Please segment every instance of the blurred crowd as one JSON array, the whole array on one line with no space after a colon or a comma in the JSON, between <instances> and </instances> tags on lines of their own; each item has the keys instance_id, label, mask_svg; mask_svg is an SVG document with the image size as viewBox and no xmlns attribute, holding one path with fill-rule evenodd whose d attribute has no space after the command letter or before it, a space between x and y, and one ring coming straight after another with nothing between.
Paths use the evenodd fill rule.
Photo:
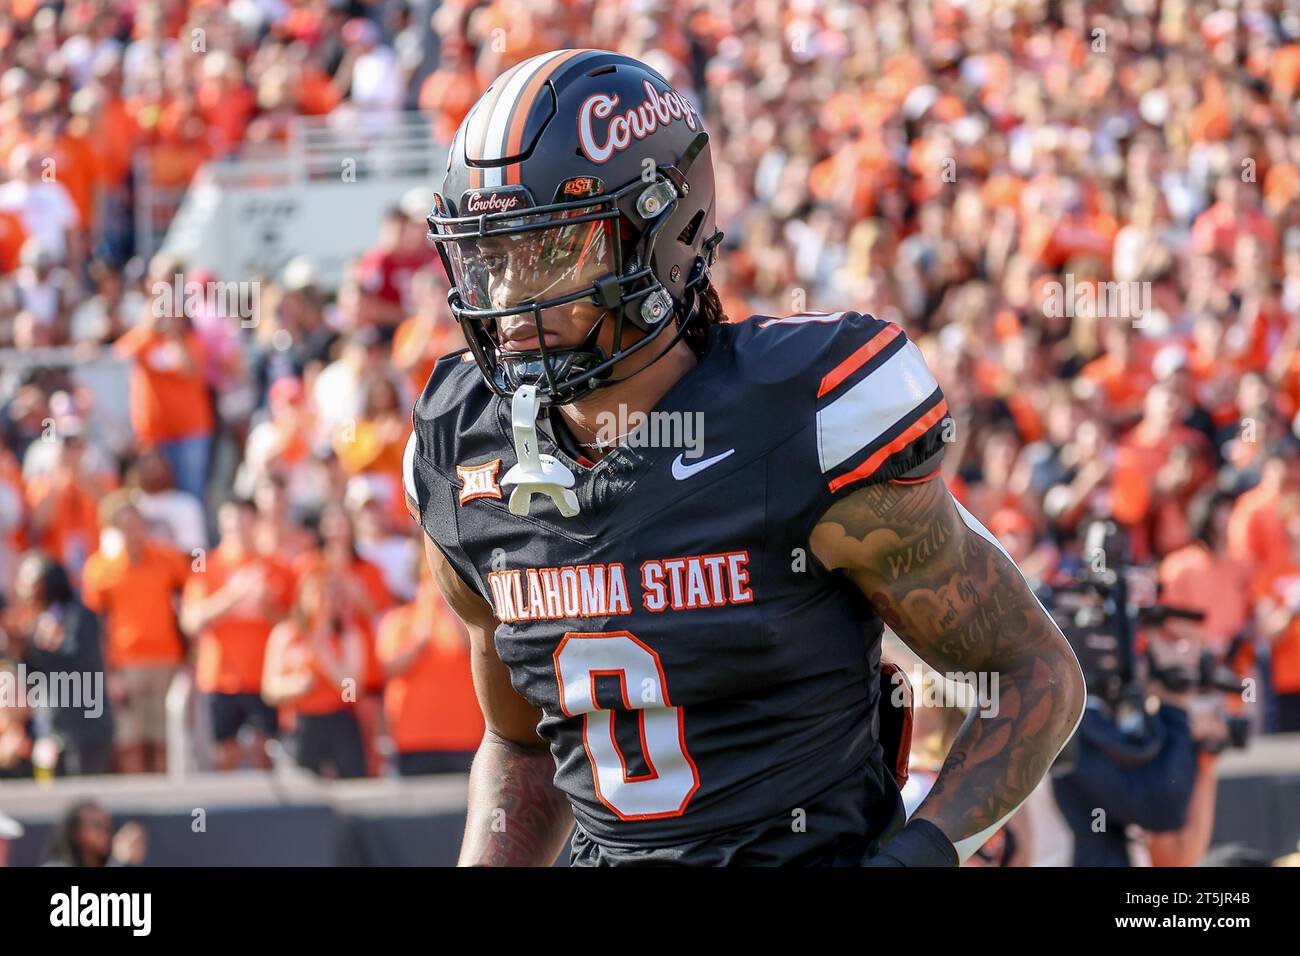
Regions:
<instances>
[{"instance_id":1,"label":"blurred crowd","mask_svg":"<svg viewBox=\"0 0 1300 956\"><path fill-rule=\"evenodd\" d=\"M418 108L444 143L493 76L535 53L573 45L617 49L647 61L698 104L713 138L724 249L713 279L729 317L854 308L900 323L923 348L959 421L944 469L951 490L1000 537L1034 583L1055 581L1087 565L1079 531L1090 516L1114 517L1165 602L1204 611L1204 621L1171 623L1161 638L1213 652L1261 681L1258 731L1300 730L1300 11L1285 0L1175 0L863 3L852 0L551 0L128 2L14 0L0 16L0 346L0 553L5 667L92 667L104 647L111 721L0 707L0 776L163 768L168 690L184 670L205 702L195 720L219 767L267 763L267 739L282 737L303 766L339 777L462 767L481 733L462 634L421 573L420 535L404 511L400 472L411 404L437 357L461 345L445 304L446 282L424 235L428 194L403 196L336 289L321 288L313 262L296 258L280 275L255 277L256 322L209 303L187 313L157 307L156 283L221 281L137 249L131 214L137 189L183 186L204 160L269 148L294 116ZM77 377L78 365L104 355L129 366L129 433L90 427L105 397Z\"/></svg>"}]
</instances>

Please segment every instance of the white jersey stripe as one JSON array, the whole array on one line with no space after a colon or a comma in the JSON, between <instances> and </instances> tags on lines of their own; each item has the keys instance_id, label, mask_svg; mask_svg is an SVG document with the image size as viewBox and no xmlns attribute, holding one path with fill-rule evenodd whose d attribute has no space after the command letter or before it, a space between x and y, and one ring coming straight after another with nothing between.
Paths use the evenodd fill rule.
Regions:
<instances>
[{"instance_id":1,"label":"white jersey stripe","mask_svg":"<svg viewBox=\"0 0 1300 956\"><path fill-rule=\"evenodd\" d=\"M916 345L909 341L885 362L817 413L817 425L819 464L823 473L835 468L874 442L932 395L938 386Z\"/></svg>"}]
</instances>

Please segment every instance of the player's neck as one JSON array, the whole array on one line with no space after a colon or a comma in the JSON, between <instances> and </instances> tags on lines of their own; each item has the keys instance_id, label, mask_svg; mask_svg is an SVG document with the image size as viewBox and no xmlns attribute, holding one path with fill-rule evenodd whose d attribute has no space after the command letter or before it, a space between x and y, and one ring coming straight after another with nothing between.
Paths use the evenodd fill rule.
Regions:
<instances>
[{"instance_id":1,"label":"player's neck","mask_svg":"<svg viewBox=\"0 0 1300 956\"><path fill-rule=\"evenodd\" d=\"M623 436L610 434L609 422L627 422L633 413L647 413L653 410L670 388L695 366L699 359L684 341L679 341L658 360L614 385L596 390L586 397L571 404L560 406L558 410L574 439L583 445L585 456L597 461L620 443ZM628 374L616 368L615 377ZM609 443L602 447L598 440Z\"/></svg>"}]
</instances>

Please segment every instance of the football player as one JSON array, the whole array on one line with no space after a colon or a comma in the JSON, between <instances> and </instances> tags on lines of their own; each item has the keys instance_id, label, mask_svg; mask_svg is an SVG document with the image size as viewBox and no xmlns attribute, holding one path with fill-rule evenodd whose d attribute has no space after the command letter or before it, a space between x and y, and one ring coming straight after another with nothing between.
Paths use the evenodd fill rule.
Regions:
<instances>
[{"instance_id":1,"label":"football player","mask_svg":"<svg viewBox=\"0 0 1300 956\"><path fill-rule=\"evenodd\" d=\"M566 49L532 58L500 76L457 131L428 227L453 285L449 300L469 349L440 360L414 410L414 434L406 450L406 494L439 586L472 635L474 681L488 727L472 768L462 865L550 865L571 837L573 865L724 864L954 865L980 847L1036 786L1078 723L1085 695L1081 672L1068 646L995 539L951 497L937 471L951 424L944 398L917 348L898 327L856 310L726 322L708 273L719 251L709 139L694 104L641 62L608 51ZM1000 699L964 724L929 795L906 826L893 764L880 730L893 688L880 679L882 621L939 671L999 675Z\"/></svg>"}]
</instances>

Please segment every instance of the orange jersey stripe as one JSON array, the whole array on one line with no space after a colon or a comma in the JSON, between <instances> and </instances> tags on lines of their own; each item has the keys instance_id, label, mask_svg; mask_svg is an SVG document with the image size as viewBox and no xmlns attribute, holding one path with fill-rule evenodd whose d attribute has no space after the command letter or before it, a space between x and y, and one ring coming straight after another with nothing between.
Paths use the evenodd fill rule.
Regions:
<instances>
[{"instance_id":1,"label":"orange jersey stripe","mask_svg":"<svg viewBox=\"0 0 1300 956\"><path fill-rule=\"evenodd\" d=\"M877 470L886 459L923 434L949 412L945 399L941 399L938 404L889 443L880 449L855 469L830 481L829 490L834 492L851 483L867 478Z\"/></svg>"},{"instance_id":2,"label":"orange jersey stripe","mask_svg":"<svg viewBox=\"0 0 1300 956\"><path fill-rule=\"evenodd\" d=\"M835 388L877 354L898 336L901 331L899 326L889 323L846 359L823 377L816 397L820 398Z\"/></svg>"}]
</instances>

